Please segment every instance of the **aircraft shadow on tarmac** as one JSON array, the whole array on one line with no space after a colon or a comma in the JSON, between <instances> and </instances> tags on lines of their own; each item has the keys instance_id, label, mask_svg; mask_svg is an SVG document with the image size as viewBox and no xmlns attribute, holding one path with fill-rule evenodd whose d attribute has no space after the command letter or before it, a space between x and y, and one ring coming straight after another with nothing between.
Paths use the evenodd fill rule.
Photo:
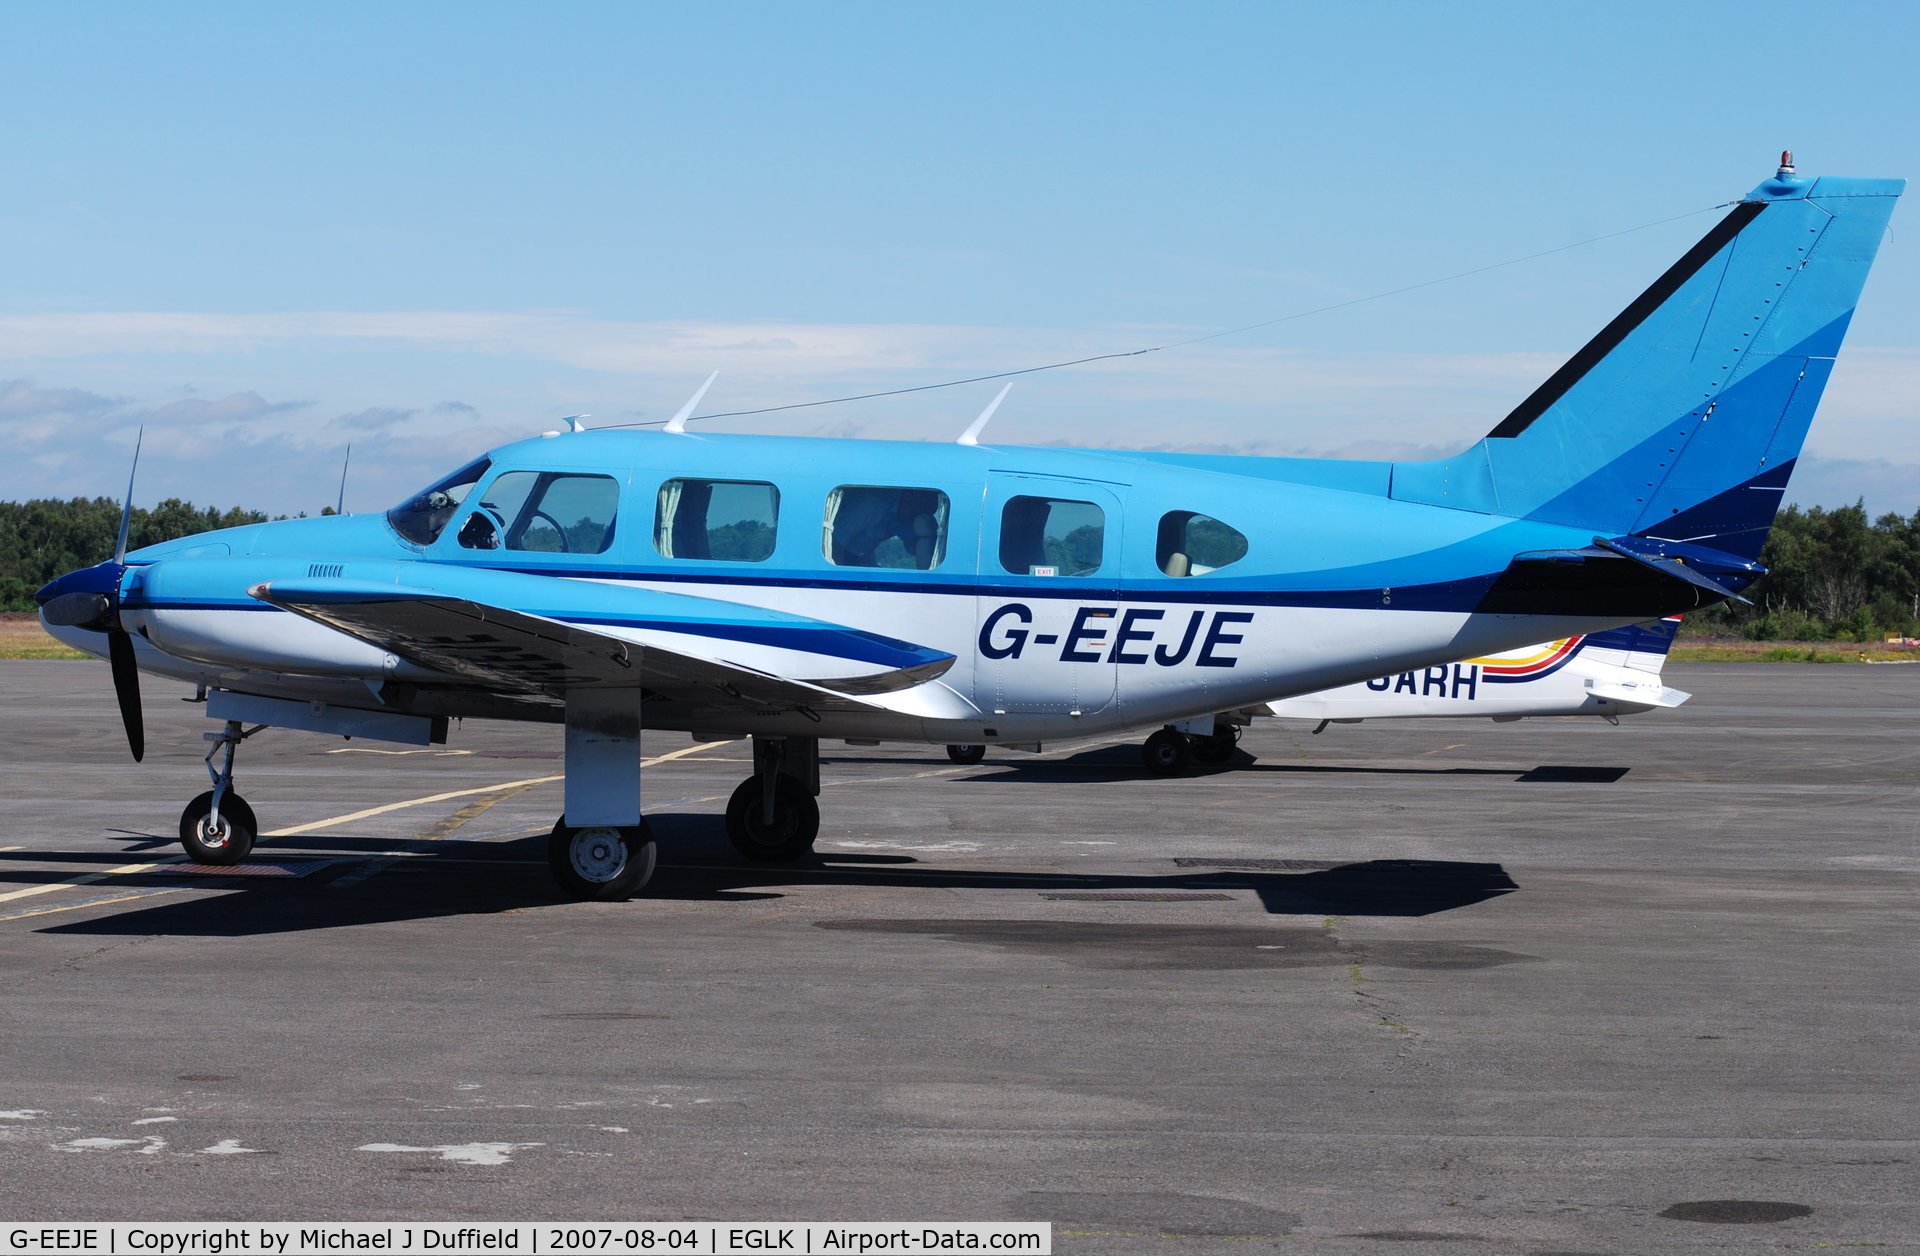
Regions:
<instances>
[{"instance_id":1,"label":"aircraft shadow on tarmac","mask_svg":"<svg viewBox=\"0 0 1920 1256\"><path fill-rule=\"evenodd\" d=\"M1625 778L1629 767L1574 765L1539 765L1532 767L1409 766L1405 762L1386 764L1353 763L1265 762L1238 751L1227 763L1212 765L1195 762L1185 775L1194 779L1225 775L1265 774L1505 777L1522 783L1574 783L1611 784ZM948 778L955 783L978 780L1001 784L1043 784L1110 783L1117 777L1145 777L1138 748L1131 745L1097 747L1059 759L1010 753L1010 757L989 760L964 776ZM894 765L939 767L924 758L891 757L839 761L846 766ZM834 763L823 759L823 768Z\"/></svg>"},{"instance_id":2,"label":"aircraft shadow on tarmac","mask_svg":"<svg viewBox=\"0 0 1920 1256\"><path fill-rule=\"evenodd\" d=\"M721 905L784 897L781 887L805 884L1006 891L1026 898L1055 895L1178 895L1252 891L1270 915L1416 917L1457 910L1519 889L1501 864L1428 860L1306 861L1186 858L1166 873L1112 874L998 872L944 867L912 856L826 851L788 865L743 864L718 835L714 816L692 813L656 813L650 817L662 851L659 869L644 894L616 909L644 912L647 901L705 902ZM313 836L265 840L254 852L253 864L337 854L339 862L302 879L204 878L183 886L178 876L140 873L114 877L112 888L151 893L159 889L215 889L228 892L118 909L94 919L48 924L42 933L114 936L254 936L442 917L484 915L519 910L606 912L609 907L558 899L545 869L544 840L417 842ZM71 874L0 871L8 882L54 881Z\"/></svg>"}]
</instances>

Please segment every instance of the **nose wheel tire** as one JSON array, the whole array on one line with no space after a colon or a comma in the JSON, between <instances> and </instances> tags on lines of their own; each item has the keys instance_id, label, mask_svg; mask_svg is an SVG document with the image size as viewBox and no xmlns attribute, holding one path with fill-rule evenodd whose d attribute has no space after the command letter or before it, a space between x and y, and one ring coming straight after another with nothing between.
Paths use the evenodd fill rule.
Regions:
<instances>
[{"instance_id":1,"label":"nose wheel tire","mask_svg":"<svg viewBox=\"0 0 1920 1256\"><path fill-rule=\"evenodd\" d=\"M964 765L973 765L981 763L985 758L986 746L977 744L950 744L945 747L947 756L954 763Z\"/></svg>"},{"instance_id":2,"label":"nose wheel tire","mask_svg":"<svg viewBox=\"0 0 1920 1256\"><path fill-rule=\"evenodd\" d=\"M196 862L213 865L231 865L239 863L251 853L258 833L257 821L249 805L236 794L229 792L222 799L218 824L212 818L213 791L209 790L194 798L182 812L179 827L180 838L188 855Z\"/></svg>"},{"instance_id":3,"label":"nose wheel tire","mask_svg":"<svg viewBox=\"0 0 1920 1256\"><path fill-rule=\"evenodd\" d=\"M1194 756L1192 745L1188 736L1172 729L1161 729L1150 736L1142 746L1141 754L1143 765L1154 775L1167 777L1178 776L1187 770Z\"/></svg>"},{"instance_id":4,"label":"nose wheel tire","mask_svg":"<svg viewBox=\"0 0 1920 1256\"><path fill-rule=\"evenodd\" d=\"M726 829L729 840L743 857L756 863L787 863L811 853L820 826L817 800L793 784L778 790L771 824L766 820L762 779L757 775L746 780L733 792L726 810Z\"/></svg>"},{"instance_id":5,"label":"nose wheel tire","mask_svg":"<svg viewBox=\"0 0 1920 1256\"><path fill-rule=\"evenodd\" d=\"M649 882L656 863L657 848L645 819L635 826L570 827L563 820L555 825L549 837L548 854L551 871L562 889L573 898L592 901L625 901Z\"/></svg>"}]
</instances>

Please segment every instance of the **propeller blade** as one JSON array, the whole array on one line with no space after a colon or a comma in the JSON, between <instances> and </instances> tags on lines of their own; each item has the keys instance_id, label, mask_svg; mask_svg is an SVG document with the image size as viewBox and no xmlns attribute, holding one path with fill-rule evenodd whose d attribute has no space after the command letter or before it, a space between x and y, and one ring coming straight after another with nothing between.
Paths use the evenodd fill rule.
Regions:
<instances>
[{"instance_id":1,"label":"propeller blade","mask_svg":"<svg viewBox=\"0 0 1920 1256\"><path fill-rule=\"evenodd\" d=\"M123 510L119 526L114 557L115 564L124 565L127 548L132 506L132 494L140 450L144 435L144 425L138 432L127 492L123 504Z\"/></svg>"},{"instance_id":2,"label":"propeller blade","mask_svg":"<svg viewBox=\"0 0 1920 1256\"><path fill-rule=\"evenodd\" d=\"M114 686L131 753L135 762L140 762L144 755L144 726L135 653L129 632L116 627L108 631L109 658Z\"/></svg>"}]
</instances>

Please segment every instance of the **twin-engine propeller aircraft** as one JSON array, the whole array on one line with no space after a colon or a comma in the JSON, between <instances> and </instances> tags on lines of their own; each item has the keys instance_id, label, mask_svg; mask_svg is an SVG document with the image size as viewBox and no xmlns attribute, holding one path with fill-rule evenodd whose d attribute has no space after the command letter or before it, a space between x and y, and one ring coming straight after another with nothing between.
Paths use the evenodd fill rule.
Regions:
<instances>
[{"instance_id":1,"label":"twin-engine propeller aircraft","mask_svg":"<svg viewBox=\"0 0 1920 1256\"><path fill-rule=\"evenodd\" d=\"M1547 716L1598 716L1616 724L1620 716L1677 707L1692 695L1665 685L1659 678L1681 620L1677 615L1657 621L1544 643L1446 665L1375 678L1367 682L1269 703L1265 713L1284 718L1309 718L1336 723L1399 718L1488 718L1500 722Z\"/></svg>"},{"instance_id":2,"label":"twin-engine propeller aircraft","mask_svg":"<svg viewBox=\"0 0 1920 1256\"><path fill-rule=\"evenodd\" d=\"M281 520L125 551L41 589L42 620L58 638L109 659L135 759L142 753L138 669L206 687L213 788L185 808L180 835L194 859L230 864L253 847L256 820L232 787L234 749L262 725L424 744L443 741L450 716L563 722L565 807L548 843L553 873L574 896L621 899L648 881L656 853L641 807L641 727L752 738L755 768L727 805L726 832L748 859L792 860L816 840L820 738L1014 745L1168 724L1205 736L1211 717L1276 700L1655 619L1733 598L1763 571L1756 561L1903 181L1799 177L1788 161L1471 449L1437 462L1364 462L977 445L977 425L957 445L688 434L683 412L661 432L572 431L506 445L472 461L383 515Z\"/></svg>"},{"instance_id":3,"label":"twin-engine propeller aircraft","mask_svg":"<svg viewBox=\"0 0 1920 1256\"><path fill-rule=\"evenodd\" d=\"M1151 735L1141 749L1143 763L1155 775L1180 775L1192 761L1219 765L1233 760L1244 726L1265 716L1316 720L1315 734L1334 723L1413 718L1488 718L1500 723L1547 716L1598 716L1616 725L1621 715L1678 707L1692 695L1664 685L1659 678L1682 617L1672 616L1657 621L1503 651L1487 656L1387 676L1172 725ZM956 763L976 764L985 760L986 746L947 745L947 756Z\"/></svg>"}]
</instances>

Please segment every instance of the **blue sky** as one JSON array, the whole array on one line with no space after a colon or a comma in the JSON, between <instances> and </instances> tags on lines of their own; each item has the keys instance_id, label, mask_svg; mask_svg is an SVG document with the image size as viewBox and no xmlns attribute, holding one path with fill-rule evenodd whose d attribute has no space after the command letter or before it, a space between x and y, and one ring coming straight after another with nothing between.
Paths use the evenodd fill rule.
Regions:
<instances>
[{"instance_id":1,"label":"blue sky","mask_svg":"<svg viewBox=\"0 0 1920 1256\"><path fill-rule=\"evenodd\" d=\"M1024 378L992 423L996 441L1350 456L1440 456L1474 441L1672 260L1791 146L1804 174L1920 175L1919 7L1909 4L1352 4L1220 3L28 4L13 0L0 65L8 175L0 207L7 262L0 290L0 498L119 493L136 427L148 426L137 498L315 513L334 499L344 447L354 445L348 508L375 509L485 447L589 411L593 425L665 417L714 369L723 374L702 410L734 410L897 388L1183 339L1361 297L1678 216L1678 220L1474 277L1176 350ZM1907 512L1920 508L1920 265L1907 208L1882 253L1789 498ZM979 385L717 424L731 430L951 440L998 387Z\"/></svg>"}]
</instances>

